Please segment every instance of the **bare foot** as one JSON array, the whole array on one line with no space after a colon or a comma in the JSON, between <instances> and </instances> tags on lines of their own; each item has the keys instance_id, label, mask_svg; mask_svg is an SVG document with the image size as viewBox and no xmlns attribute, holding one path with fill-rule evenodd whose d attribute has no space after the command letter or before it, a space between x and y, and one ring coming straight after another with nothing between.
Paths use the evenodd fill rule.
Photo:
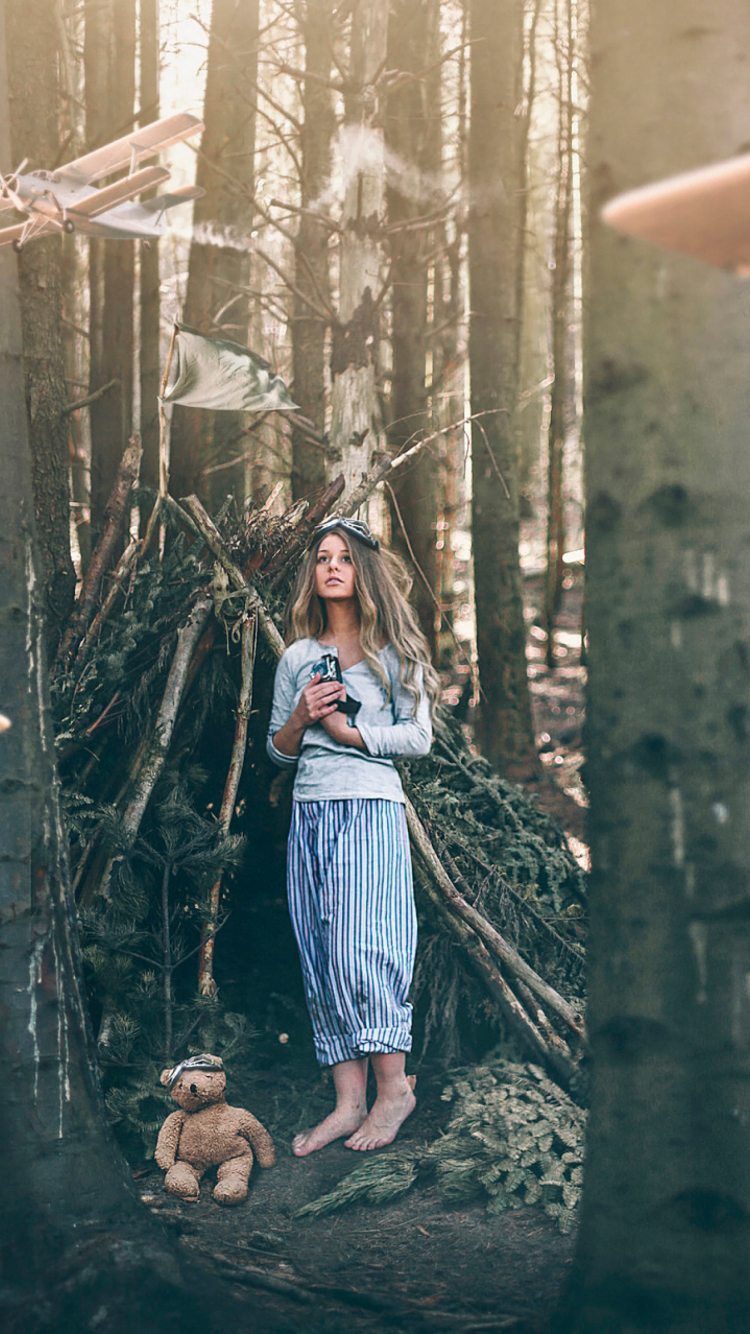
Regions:
<instances>
[{"instance_id":1,"label":"bare foot","mask_svg":"<svg viewBox=\"0 0 750 1334\"><path fill-rule=\"evenodd\" d=\"M413 1090L416 1082L416 1076L407 1076L404 1085L390 1096L386 1097L379 1094L368 1116L357 1130L345 1142L345 1147L360 1151L367 1151L386 1146L394 1140L401 1126L417 1105Z\"/></svg>"},{"instance_id":2,"label":"bare foot","mask_svg":"<svg viewBox=\"0 0 750 1334\"><path fill-rule=\"evenodd\" d=\"M292 1151L295 1156L305 1156L346 1135L350 1135L360 1127L365 1120L367 1113L366 1104L362 1103L352 1107L337 1108L319 1124L295 1137L292 1144Z\"/></svg>"}]
</instances>

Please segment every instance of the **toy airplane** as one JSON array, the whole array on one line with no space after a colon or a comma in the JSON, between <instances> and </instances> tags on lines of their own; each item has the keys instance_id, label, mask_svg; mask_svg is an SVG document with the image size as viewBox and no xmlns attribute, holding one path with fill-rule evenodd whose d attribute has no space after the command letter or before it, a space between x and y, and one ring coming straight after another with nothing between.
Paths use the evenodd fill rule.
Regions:
<instances>
[{"instance_id":1,"label":"toy airplane","mask_svg":"<svg viewBox=\"0 0 750 1334\"><path fill-rule=\"evenodd\" d=\"M14 209L27 215L23 223L0 230L0 246L11 244L18 253L29 240L58 231L115 239L150 239L162 234L165 211L205 193L198 187L185 187L141 203L130 202L141 192L168 180L171 173L155 165L135 170L141 160L202 131L203 124L188 113L179 113L154 122L53 171L35 170L24 174L27 158L9 177L0 176L0 211ZM91 183L128 167L129 175L99 189Z\"/></svg>"}]
</instances>

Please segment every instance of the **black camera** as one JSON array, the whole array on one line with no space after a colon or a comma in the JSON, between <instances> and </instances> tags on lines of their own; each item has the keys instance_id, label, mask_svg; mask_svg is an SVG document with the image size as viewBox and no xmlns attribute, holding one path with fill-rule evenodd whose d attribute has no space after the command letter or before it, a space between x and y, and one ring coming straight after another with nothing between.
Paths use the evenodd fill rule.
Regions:
<instances>
[{"instance_id":1,"label":"black camera","mask_svg":"<svg viewBox=\"0 0 750 1334\"><path fill-rule=\"evenodd\" d=\"M319 674L321 682L335 681L344 683L338 658L335 654L325 653L321 659L312 666L310 675ZM337 700L336 707L337 711L344 713L352 717L358 713L361 707L361 702L351 697L347 693L346 700Z\"/></svg>"}]
</instances>

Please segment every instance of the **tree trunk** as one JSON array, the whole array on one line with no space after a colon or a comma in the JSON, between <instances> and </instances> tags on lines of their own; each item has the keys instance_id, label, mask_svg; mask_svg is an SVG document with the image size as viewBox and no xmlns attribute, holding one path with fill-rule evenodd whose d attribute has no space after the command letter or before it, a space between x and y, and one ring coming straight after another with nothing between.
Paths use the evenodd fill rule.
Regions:
<instances>
[{"instance_id":1,"label":"tree trunk","mask_svg":"<svg viewBox=\"0 0 750 1334\"><path fill-rule=\"evenodd\" d=\"M194 206L194 233L190 248L187 292L183 316L185 323L204 332L247 344L249 311L247 295L240 289L248 287L253 207L259 0L213 0L204 109L204 128L195 182L207 192ZM197 493L211 510L231 491L240 503L244 497L243 414L187 409L175 406L170 440L172 489L176 496ZM236 455L238 465L204 476L203 469L227 462Z\"/></svg>"},{"instance_id":2,"label":"tree trunk","mask_svg":"<svg viewBox=\"0 0 750 1334\"><path fill-rule=\"evenodd\" d=\"M315 216L316 203L329 183L332 169L332 140L335 122L330 89L322 82L331 75L331 33L333 18L334 0L308 0L303 20L306 78L302 88L303 122L301 138L301 215L296 243L295 286L315 308L330 298L328 255L329 225ZM326 321L323 314L318 314L296 295L292 325L293 395L303 415L313 422L321 433L325 430L325 357ZM325 481L325 453L299 425L292 425L292 497L295 501L321 487Z\"/></svg>"},{"instance_id":3,"label":"tree trunk","mask_svg":"<svg viewBox=\"0 0 750 1334\"><path fill-rule=\"evenodd\" d=\"M470 212L469 221L470 341L472 429L473 500L472 521L479 674L482 690L479 724L479 742L486 757L512 779L524 778L537 769L526 667L522 587L518 548L519 528L516 445L512 426L517 394L517 322L515 269L518 253L519 131L514 112L519 103L523 45L523 6L520 0L503 7L502 15L490 0L470 0L471 38L471 117L469 150Z\"/></svg>"},{"instance_id":4,"label":"tree trunk","mask_svg":"<svg viewBox=\"0 0 750 1334\"><path fill-rule=\"evenodd\" d=\"M357 0L352 12L351 51L342 142L346 181L340 250L339 318L333 332L331 458L333 472L344 472L347 493L352 491L368 468L372 453L382 446L382 426L377 387L377 376L380 329L378 300L385 267L381 235L385 198L385 171L381 95L377 81L386 66L389 0Z\"/></svg>"},{"instance_id":5,"label":"tree trunk","mask_svg":"<svg viewBox=\"0 0 750 1334\"><path fill-rule=\"evenodd\" d=\"M92 444L91 475L92 526L96 532L100 526L122 454L132 429L134 348L134 250L132 242L105 241L92 249L91 287L98 283L101 304L101 331L97 330L96 358L92 338L91 391L115 379L118 383L90 407ZM87 67L87 102L95 102L93 126L86 125L89 148L123 134L132 127L135 95L135 0L116 0L109 12L94 18L105 45L93 59L98 60L106 49L107 84L101 89L101 70L95 71L93 88L88 87L90 63Z\"/></svg>"},{"instance_id":6,"label":"tree trunk","mask_svg":"<svg viewBox=\"0 0 750 1334\"><path fill-rule=\"evenodd\" d=\"M441 167L440 67L419 78L400 85L387 97L386 144L398 165L387 191L388 224L402 229L390 233L392 336L393 359L389 445L396 454L428 431L432 414L432 348L428 341L435 324L437 265L428 258L436 239L436 227L407 230L408 224L434 210ZM425 578L415 571L413 598L423 630L434 652L436 645L436 605L424 581L437 593L437 558L436 543L440 482L437 451L425 450L395 488L398 509L391 526L393 547L411 564L412 554ZM390 8L388 68L417 74L438 62L440 51L439 0L400 0ZM428 281L430 290L428 326Z\"/></svg>"},{"instance_id":7,"label":"tree trunk","mask_svg":"<svg viewBox=\"0 0 750 1334\"><path fill-rule=\"evenodd\" d=\"M591 39L593 78L588 158L592 194L587 346L587 606L591 672L586 747L591 803L590 989L588 1019L593 1051L593 1077L581 1230L563 1329L582 1334L652 1331L721 1334L745 1328L750 1307L750 1028L748 883L750 879L750 567L747 560L750 487L748 355L750 326L747 291L724 274L612 232L598 221L599 207L615 193L734 154L747 137L746 61L750 53L750 13L738 0L712 11L711 27L698 0L656 7L643 0L598 0Z\"/></svg>"},{"instance_id":8,"label":"tree trunk","mask_svg":"<svg viewBox=\"0 0 750 1334\"><path fill-rule=\"evenodd\" d=\"M554 38L558 77L558 111L557 176L554 209L554 241L551 290L551 366L550 415L548 435L547 524L546 548L547 562L543 610L544 626L547 632L546 661L548 667L554 667L554 619L560 607L563 589L565 526L563 483L565 441L568 415L571 242L570 234L573 180L573 69L574 61L572 0L555 0L554 17Z\"/></svg>"},{"instance_id":9,"label":"tree trunk","mask_svg":"<svg viewBox=\"0 0 750 1334\"><path fill-rule=\"evenodd\" d=\"M158 396L161 376L160 357L160 291L159 241L154 238L147 249L142 246L139 253L140 277L140 328L139 332L140 428L143 450L141 469L141 483L157 491L159 482L159 425ZM159 118L159 0L140 0L140 125L144 126ZM148 517L147 511L140 516L144 533Z\"/></svg>"},{"instance_id":10,"label":"tree trunk","mask_svg":"<svg viewBox=\"0 0 750 1334\"><path fill-rule=\"evenodd\" d=\"M92 1053L92 1044L83 998L48 704L46 659L36 550L15 254L8 247L0 253L0 463L4 483L0 491L0 673L5 711L11 722L0 743L0 1058L6 1077L0 1112L3 1171L0 1175L0 1326L10 1334L92 1329L104 1321L112 1334L139 1330L146 1334L214 1334L237 1326L237 1309L224 1290L192 1262L184 1267L159 1226L138 1201L129 1172L108 1130ZM11 159L6 78L5 5L0 5L0 160ZM276 1322L260 1321L257 1328L270 1329Z\"/></svg>"},{"instance_id":11,"label":"tree trunk","mask_svg":"<svg viewBox=\"0 0 750 1334\"><path fill-rule=\"evenodd\" d=\"M34 500L41 565L42 591L50 648L53 653L73 604L75 577L70 546L69 444L67 419L61 414L67 400L61 321L62 309L61 240L59 235L37 240L25 250L19 266L20 289ZM14 49L10 72L12 150L7 164L15 166L27 157L32 168L51 168L59 158L58 31L53 7L45 0L7 0L8 39Z\"/></svg>"}]
</instances>

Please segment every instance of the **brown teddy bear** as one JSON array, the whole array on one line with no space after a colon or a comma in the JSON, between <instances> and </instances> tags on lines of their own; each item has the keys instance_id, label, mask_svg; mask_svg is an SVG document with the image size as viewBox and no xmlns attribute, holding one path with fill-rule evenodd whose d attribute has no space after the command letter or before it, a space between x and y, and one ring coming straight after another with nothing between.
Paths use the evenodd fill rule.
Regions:
<instances>
[{"instance_id":1,"label":"brown teddy bear","mask_svg":"<svg viewBox=\"0 0 750 1334\"><path fill-rule=\"evenodd\" d=\"M168 1087L181 1109L168 1116L159 1133L155 1153L156 1162L166 1172L165 1187L167 1191L187 1201L195 1201L199 1198L201 1178L210 1167L218 1167L217 1182L213 1192L213 1199L224 1205L236 1205L246 1200L254 1150L260 1166L269 1167L275 1164L275 1149L271 1137L259 1121L246 1110L228 1106L225 1100L226 1077L221 1059L208 1053L185 1060L175 1067L161 1072L160 1083Z\"/></svg>"}]
</instances>

